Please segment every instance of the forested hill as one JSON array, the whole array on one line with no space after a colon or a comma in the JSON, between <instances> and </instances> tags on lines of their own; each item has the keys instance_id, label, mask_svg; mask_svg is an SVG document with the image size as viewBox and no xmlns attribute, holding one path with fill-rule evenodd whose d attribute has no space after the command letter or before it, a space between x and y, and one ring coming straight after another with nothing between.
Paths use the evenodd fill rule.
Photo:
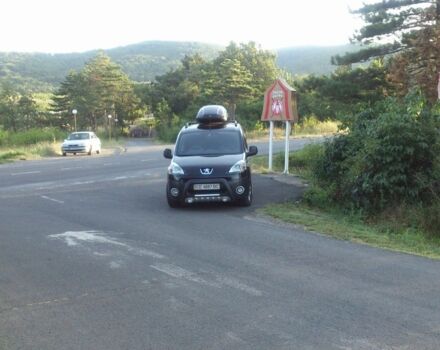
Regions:
<instances>
[{"instance_id":1,"label":"forested hill","mask_svg":"<svg viewBox=\"0 0 440 350\"><path fill-rule=\"evenodd\" d=\"M17 87L27 90L36 90L45 91L50 90L64 80L69 71L81 69L88 60L97 55L98 50L81 53L51 54L41 53L8 53L0 52L0 81L7 80ZM149 41L142 43L110 49L104 51L110 58L121 66L124 72L128 74L130 78L136 81L149 81L154 80L155 76L163 74L171 68L177 67L183 57L187 54L200 53L203 58L210 59L214 58L222 47L208 44L192 42L171 42Z\"/></svg>"},{"instance_id":2,"label":"forested hill","mask_svg":"<svg viewBox=\"0 0 440 350\"><path fill-rule=\"evenodd\" d=\"M61 82L71 70L79 70L89 60L97 54L98 50L81 53L54 54L36 53L0 53L0 82L6 80L12 83L15 87L30 91L50 91ZM212 59L223 47L208 44L192 42L171 42L149 41L141 43L112 49L104 50L109 57L121 66L123 70L133 81L149 81L154 80L155 76L160 75L178 66L182 58L187 54L200 53L205 59ZM280 67L296 75L300 75L313 73L318 74L327 74L335 68L329 63L332 55L344 53L349 50L349 46L336 46L332 47L296 47L277 50L277 62Z\"/></svg>"},{"instance_id":3,"label":"forested hill","mask_svg":"<svg viewBox=\"0 0 440 350\"><path fill-rule=\"evenodd\" d=\"M295 75L306 75L310 74L321 75L331 73L336 67L330 63L331 57L340 54L357 50L360 48L358 47L347 44L348 45L332 46L310 46L300 47L282 48L277 51L277 63L279 67Z\"/></svg>"}]
</instances>

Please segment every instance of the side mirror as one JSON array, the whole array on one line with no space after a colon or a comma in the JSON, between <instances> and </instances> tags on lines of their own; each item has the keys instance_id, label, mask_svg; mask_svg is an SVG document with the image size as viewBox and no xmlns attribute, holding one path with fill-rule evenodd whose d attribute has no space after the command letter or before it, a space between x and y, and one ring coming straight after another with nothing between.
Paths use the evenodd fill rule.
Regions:
<instances>
[{"instance_id":1,"label":"side mirror","mask_svg":"<svg viewBox=\"0 0 440 350\"><path fill-rule=\"evenodd\" d=\"M255 146L250 146L248 152L246 154L247 157L253 156L257 154L258 152L258 148Z\"/></svg>"},{"instance_id":2,"label":"side mirror","mask_svg":"<svg viewBox=\"0 0 440 350\"><path fill-rule=\"evenodd\" d=\"M163 151L163 156L167 159L172 159L173 155L171 149L168 149L168 148Z\"/></svg>"}]
</instances>

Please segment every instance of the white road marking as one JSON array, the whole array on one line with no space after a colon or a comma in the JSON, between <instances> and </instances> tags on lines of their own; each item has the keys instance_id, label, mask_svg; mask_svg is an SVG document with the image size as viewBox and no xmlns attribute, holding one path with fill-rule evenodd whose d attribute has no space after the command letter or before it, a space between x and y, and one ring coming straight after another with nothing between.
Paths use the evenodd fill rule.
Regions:
<instances>
[{"instance_id":1,"label":"white road marking","mask_svg":"<svg viewBox=\"0 0 440 350\"><path fill-rule=\"evenodd\" d=\"M127 179L130 177L126 176L121 176L113 178L113 180L120 180Z\"/></svg>"},{"instance_id":2,"label":"white road marking","mask_svg":"<svg viewBox=\"0 0 440 350\"><path fill-rule=\"evenodd\" d=\"M28 171L30 172L25 172L11 173L11 176L25 175L30 174L37 174L42 172L40 171Z\"/></svg>"},{"instance_id":3,"label":"white road marking","mask_svg":"<svg viewBox=\"0 0 440 350\"><path fill-rule=\"evenodd\" d=\"M102 243L115 245L122 246L126 247L127 245L123 243L108 238L104 236L103 232L93 231L68 231L61 234L57 234L49 235L50 238L62 239L70 246L75 246L79 244L79 242L83 242Z\"/></svg>"},{"instance_id":4,"label":"white road marking","mask_svg":"<svg viewBox=\"0 0 440 350\"><path fill-rule=\"evenodd\" d=\"M121 267L122 265L123 264L119 261L111 261L109 265L110 265L110 268L115 269L117 269Z\"/></svg>"},{"instance_id":5,"label":"white road marking","mask_svg":"<svg viewBox=\"0 0 440 350\"><path fill-rule=\"evenodd\" d=\"M225 286L233 288L246 293L250 295L259 297L263 295L261 291L256 289L241 282L234 278L230 277L220 276L216 276L216 281L209 281L204 279L200 277L195 273L187 270L175 265L159 263L154 265L150 265L150 267L156 270L166 274L174 278L183 279L188 281L197 283L208 286L217 288L221 288Z\"/></svg>"},{"instance_id":6,"label":"white road marking","mask_svg":"<svg viewBox=\"0 0 440 350\"><path fill-rule=\"evenodd\" d=\"M92 184L96 182L97 181L77 181L71 184L72 185L79 185Z\"/></svg>"},{"instance_id":7,"label":"white road marking","mask_svg":"<svg viewBox=\"0 0 440 350\"><path fill-rule=\"evenodd\" d=\"M215 283L209 282L198 276L193 272L189 271L177 266L170 264L157 264L155 265L150 265L150 267L156 270L175 278L184 279L193 282L214 287L219 287L219 285Z\"/></svg>"},{"instance_id":8,"label":"white road marking","mask_svg":"<svg viewBox=\"0 0 440 350\"><path fill-rule=\"evenodd\" d=\"M113 245L125 248L131 253L138 256L148 256L157 259L162 259L167 258L163 255L147 249L141 248L133 247L125 243L120 242L116 239L107 237L104 232L94 231L68 231L61 234L57 234L49 235L48 238L60 239L64 240L68 246L76 246L84 242L107 244ZM94 255L98 255L100 254L95 252Z\"/></svg>"},{"instance_id":9,"label":"white road marking","mask_svg":"<svg viewBox=\"0 0 440 350\"><path fill-rule=\"evenodd\" d=\"M52 201L57 203L64 204L64 201L59 200L52 198L51 198L47 196L42 195L41 198Z\"/></svg>"},{"instance_id":10,"label":"white road marking","mask_svg":"<svg viewBox=\"0 0 440 350\"><path fill-rule=\"evenodd\" d=\"M263 294L262 292L241 282L234 278L222 276L217 278L217 281L223 285L237 289L247 293L254 296L262 296Z\"/></svg>"},{"instance_id":11,"label":"white road marking","mask_svg":"<svg viewBox=\"0 0 440 350\"><path fill-rule=\"evenodd\" d=\"M75 170L79 169L83 169L85 167L65 167L67 168L62 168L59 170L64 171Z\"/></svg>"}]
</instances>

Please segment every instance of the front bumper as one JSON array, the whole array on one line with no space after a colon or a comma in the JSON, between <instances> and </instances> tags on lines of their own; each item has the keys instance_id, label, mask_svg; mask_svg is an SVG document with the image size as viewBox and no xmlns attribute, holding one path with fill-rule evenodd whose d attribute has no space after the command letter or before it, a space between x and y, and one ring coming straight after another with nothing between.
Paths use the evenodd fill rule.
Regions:
<instances>
[{"instance_id":1,"label":"front bumper","mask_svg":"<svg viewBox=\"0 0 440 350\"><path fill-rule=\"evenodd\" d=\"M88 152L88 150L87 146L83 145L85 146L65 146L61 148L62 152L65 153L83 153Z\"/></svg>"},{"instance_id":2,"label":"front bumper","mask_svg":"<svg viewBox=\"0 0 440 350\"><path fill-rule=\"evenodd\" d=\"M177 178L171 175L168 178L167 190L170 196L179 201L185 204L215 202L224 202L222 203L232 202L243 199L248 195L250 186L251 186L250 175L245 176L239 175L232 176L225 178L212 178L204 179L199 178L193 179ZM214 190L194 190L194 184L220 184L220 189Z\"/></svg>"}]
</instances>

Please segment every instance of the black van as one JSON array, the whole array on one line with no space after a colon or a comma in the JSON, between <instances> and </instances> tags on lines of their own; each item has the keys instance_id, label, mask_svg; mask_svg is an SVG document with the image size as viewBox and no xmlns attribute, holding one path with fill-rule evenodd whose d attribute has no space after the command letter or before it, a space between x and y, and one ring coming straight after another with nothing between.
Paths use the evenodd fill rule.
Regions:
<instances>
[{"instance_id":1,"label":"black van","mask_svg":"<svg viewBox=\"0 0 440 350\"><path fill-rule=\"evenodd\" d=\"M247 146L246 138L240 125L235 121L228 121L227 111L223 106L215 105L209 105L201 108L197 115L195 123L185 125L180 131L176 141L174 155L170 149L164 149L164 157L171 160L168 170L168 178L166 192L169 207L176 207L187 204L213 202L233 202L243 206L250 206L252 201L252 191L251 172L248 162L248 157L256 155L258 151L256 146Z\"/></svg>"}]
</instances>

